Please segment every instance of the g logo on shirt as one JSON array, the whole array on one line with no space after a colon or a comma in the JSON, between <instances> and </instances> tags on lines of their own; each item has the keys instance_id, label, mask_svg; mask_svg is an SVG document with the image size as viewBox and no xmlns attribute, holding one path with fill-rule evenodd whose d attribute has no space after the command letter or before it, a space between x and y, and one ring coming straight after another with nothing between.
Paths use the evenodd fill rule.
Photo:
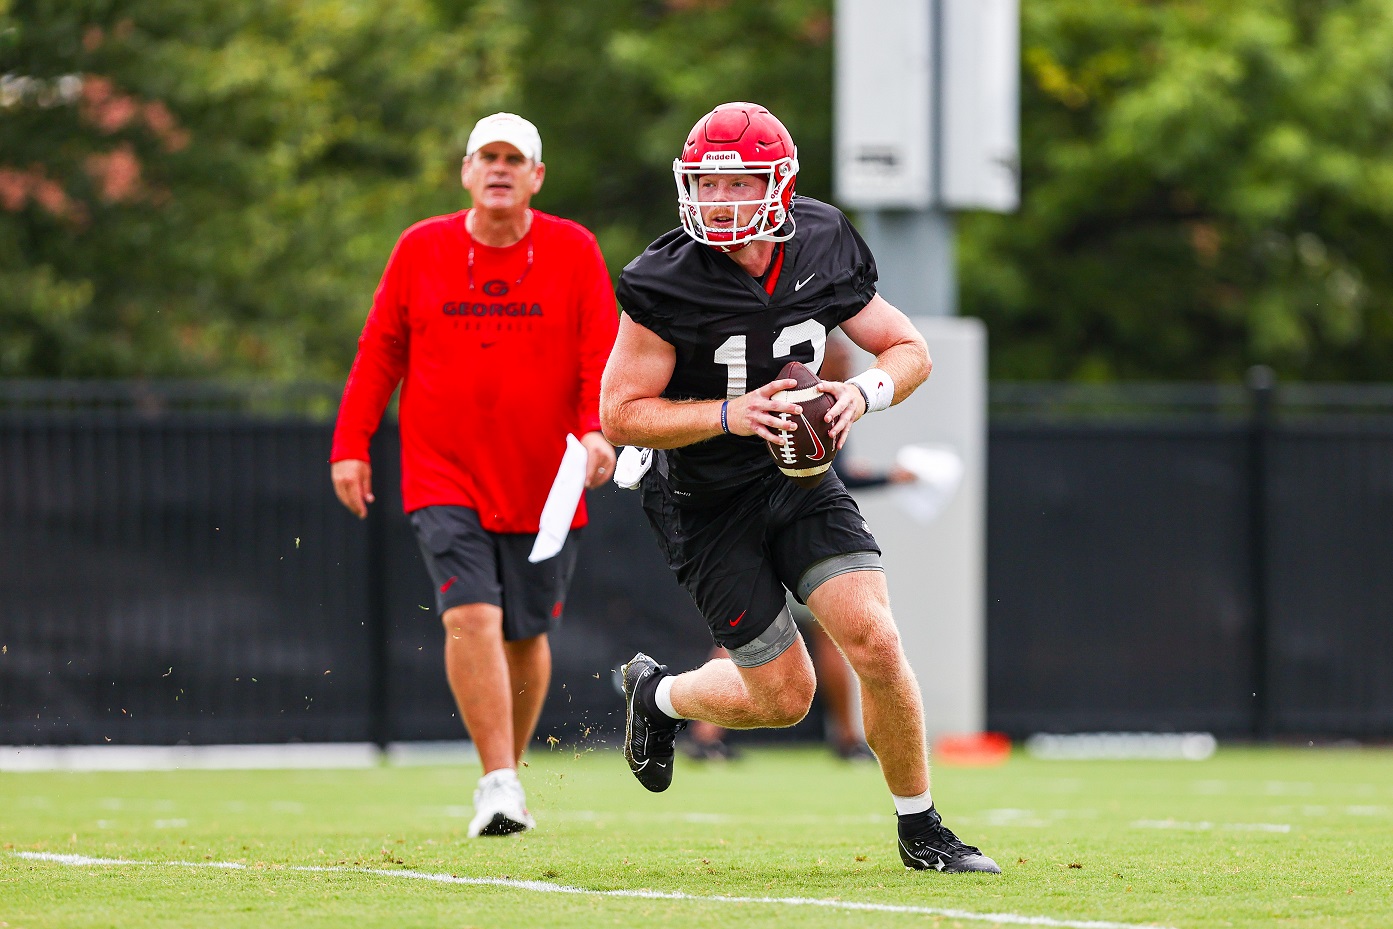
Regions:
<instances>
[{"instance_id":1,"label":"g logo on shirt","mask_svg":"<svg viewBox=\"0 0 1393 929\"><path fill-rule=\"evenodd\" d=\"M491 280L486 282L482 286L482 291L489 296L504 296L508 294L509 290L508 284L502 280Z\"/></svg>"}]
</instances>

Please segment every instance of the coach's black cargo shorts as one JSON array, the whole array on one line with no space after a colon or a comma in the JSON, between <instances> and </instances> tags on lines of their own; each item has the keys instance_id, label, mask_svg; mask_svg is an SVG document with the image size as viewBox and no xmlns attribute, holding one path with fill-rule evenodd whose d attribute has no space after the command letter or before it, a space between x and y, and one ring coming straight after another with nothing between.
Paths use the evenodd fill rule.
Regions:
<instances>
[{"instance_id":1,"label":"coach's black cargo shorts","mask_svg":"<svg viewBox=\"0 0 1393 929\"><path fill-rule=\"evenodd\" d=\"M496 533L483 528L475 510L460 506L429 506L408 514L436 592L437 609L441 615L452 607L474 603L488 603L502 608L504 638L509 641L521 640L554 630L560 622L567 590L575 568L580 530L571 530L560 553L534 565L527 560L535 541L535 533Z\"/></svg>"}]
</instances>

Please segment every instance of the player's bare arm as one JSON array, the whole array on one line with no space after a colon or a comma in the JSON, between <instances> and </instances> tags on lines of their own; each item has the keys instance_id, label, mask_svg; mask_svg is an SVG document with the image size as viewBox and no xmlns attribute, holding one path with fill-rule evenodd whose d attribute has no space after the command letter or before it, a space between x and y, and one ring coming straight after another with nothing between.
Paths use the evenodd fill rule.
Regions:
<instances>
[{"instance_id":1,"label":"player's bare arm","mask_svg":"<svg viewBox=\"0 0 1393 929\"><path fill-rule=\"evenodd\" d=\"M776 392L796 386L792 379L779 379L737 398L729 400L725 411L725 431L720 420L723 401L671 401L661 396L672 375L676 361L675 348L658 335L625 315L621 319L617 338L604 372L601 388L600 411L603 433L613 444L665 449L682 447L721 435L724 431L743 436L756 435L768 441L781 442L779 435L794 428L794 423L779 418L780 412L796 415L802 411L797 404L773 398Z\"/></svg>"},{"instance_id":2,"label":"player's bare arm","mask_svg":"<svg viewBox=\"0 0 1393 929\"><path fill-rule=\"evenodd\" d=\"M894 390L891 405L901 402L923 383L930 374L932 363L923 337L904 314L877 294L857 315L842 323L840 327L856 345L875 355L874 367L886 373L893 380ZM839 449L844 445L850 426L867 412L866 399L861 390L851 383L824 381L819 384L819 389L836 397L836 402L826 417L826 421L833 424L829 430Z\"/></svg>"}]
</instances>

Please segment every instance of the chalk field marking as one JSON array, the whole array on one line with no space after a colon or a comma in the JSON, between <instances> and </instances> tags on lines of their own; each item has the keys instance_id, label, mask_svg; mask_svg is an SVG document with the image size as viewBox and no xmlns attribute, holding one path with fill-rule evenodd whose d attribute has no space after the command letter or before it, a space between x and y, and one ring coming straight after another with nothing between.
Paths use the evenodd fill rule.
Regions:
<instances>
[{"instance_id":1,"label":"chalk field marking","mask_svg":"<svg viewBox=\"0 0 1393 929\"><path fill-rule=\"evenodd\" d=\"M1131 824L1136 828L1171 829L1189 831L1206 831L1215 829L1237 831L1267 832L1284 834L1292 832L1291 824L1257 823L1232 823L1216 824L1208 821L1194 822L1182 822L1170 820L1138 820Z\"/></svg>"},{"instance_id":2,"label":"chalk field marking","mask_svg":"<svg viewBox=\"0 0 1393 929\"><path fill-rule=\"evenodd\" d=\"M374 768L384 760L394 766L454 765L476 763L478 755L472 743L462 740L389 743L384 753L373 743L244 744L192 746L95 745L71 746L26 746L0 745L0 771L21 773L55 771L93 772L98 771L231 770L349 769Z\"/></svg>"},{"instance_id":3,"label":"chalk field marking","mask_svg":"<svg viewBox=\"0 0 1393 929\"><path fill-rule=\"evenodd\" d=\"M979 913L941 908L794 897L757 897L709 896L646 890L595 890L546 882L495 878L472 878L407 870L391 871L381 869L334 866L285 866L282 870L291 872L360 874L458 885L495 886L541 893L719 903L742 903L821 907L830 909L927 915L1000 924L1053 927L1061 929L1168 929L1157 925L1098 921L1061 920L1048 917L1004 913ZM18 858L74 866L155 866L222 869L227 870L257 870L236 862L147 861L90 857L81 855L31 852L13 852Z\"/></svg>"},{"instance_id":4,"label":"chalk field marking","mask_svg":"<svg viewBox=\"0 0 1393 929\"><path fill-rule=\"evenodd\" d=\"M545 810L546 819L588 822L622 820L628 822L670 822L677 821L701 824L714 824L771 822L820 825L825 824L875 824L895 821L893 813L886 814L835 815L799 814L784 816L737 815L704 812L672 813L668 812L568 810ZM445 815L471 817L474 812L472 807L457 806L453 807L424 807L428 811L445 810Z\"/></svg>"}]
</instances>

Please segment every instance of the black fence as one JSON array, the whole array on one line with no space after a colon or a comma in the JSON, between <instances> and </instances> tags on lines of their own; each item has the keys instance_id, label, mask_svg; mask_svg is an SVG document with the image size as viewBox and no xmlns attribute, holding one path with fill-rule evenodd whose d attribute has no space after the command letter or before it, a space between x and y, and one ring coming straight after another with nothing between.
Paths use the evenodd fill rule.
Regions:
<instances>
[{"instance_id":1,"label":"black fence","mask_svg":"<svg viewBox=\"0 0 1393 929\"><path fill-rule=\"evenodd\" d=\"M462 735L444 679L434 598L401 508L394 431L385 428L374 451L378 503L366 525L346 514L331 492L326 461L337 388L193 385L22 383L0 383L0 744L447 740ZM994 389L989 454L988 561L989 725L1014 734L1043 731L1207 729L1226 736L1393 736L1393 391L1381 388L1079 388L1003 386ZM555 678L538 734L570 741L623 725L609 670L640 647L682 667L700 662L709 646L703 624L662 563L633 495L610 487L591 493L591 520L562 630L554 637ZM791 733L814 738L821 723L815 715Z\"/></svg>"},{"instance_id":2,"label":"black fence","mask_svg":"<svg viewBox=\"0 0 1393 929\"><path fill-rule=\"evenodd\" d=\"M1016 734L1038 731L1209 730L1228 737L1393 736L1393 389L1386 387L1273 387L1261 377L1250 387L1083 388L1003 386L993 390L988 479L988 705L990 726Z\"/></svg>"},{"instance_id":3,"label":"black fence","mask_svg":"<svg viewBox=\"0 0 1393 929\"><path fill-rule=\"evenodd\" d=\"M346 513L331 491L327 458L338 394L336 388L0 382L0 744L456 740L463 735L443 674L442 637L432 591L402 509L395 429L386 425L373 447L377 502L366 525ZM622 729L622 705L608 671L642 647L686 667L698 663L710 648L701 619L672 579L649 535L635 496L610 487L591 493L591 518L563 625L553 638L554 684L538 733L566 740Z\"/></svg>"}]
</instances>

